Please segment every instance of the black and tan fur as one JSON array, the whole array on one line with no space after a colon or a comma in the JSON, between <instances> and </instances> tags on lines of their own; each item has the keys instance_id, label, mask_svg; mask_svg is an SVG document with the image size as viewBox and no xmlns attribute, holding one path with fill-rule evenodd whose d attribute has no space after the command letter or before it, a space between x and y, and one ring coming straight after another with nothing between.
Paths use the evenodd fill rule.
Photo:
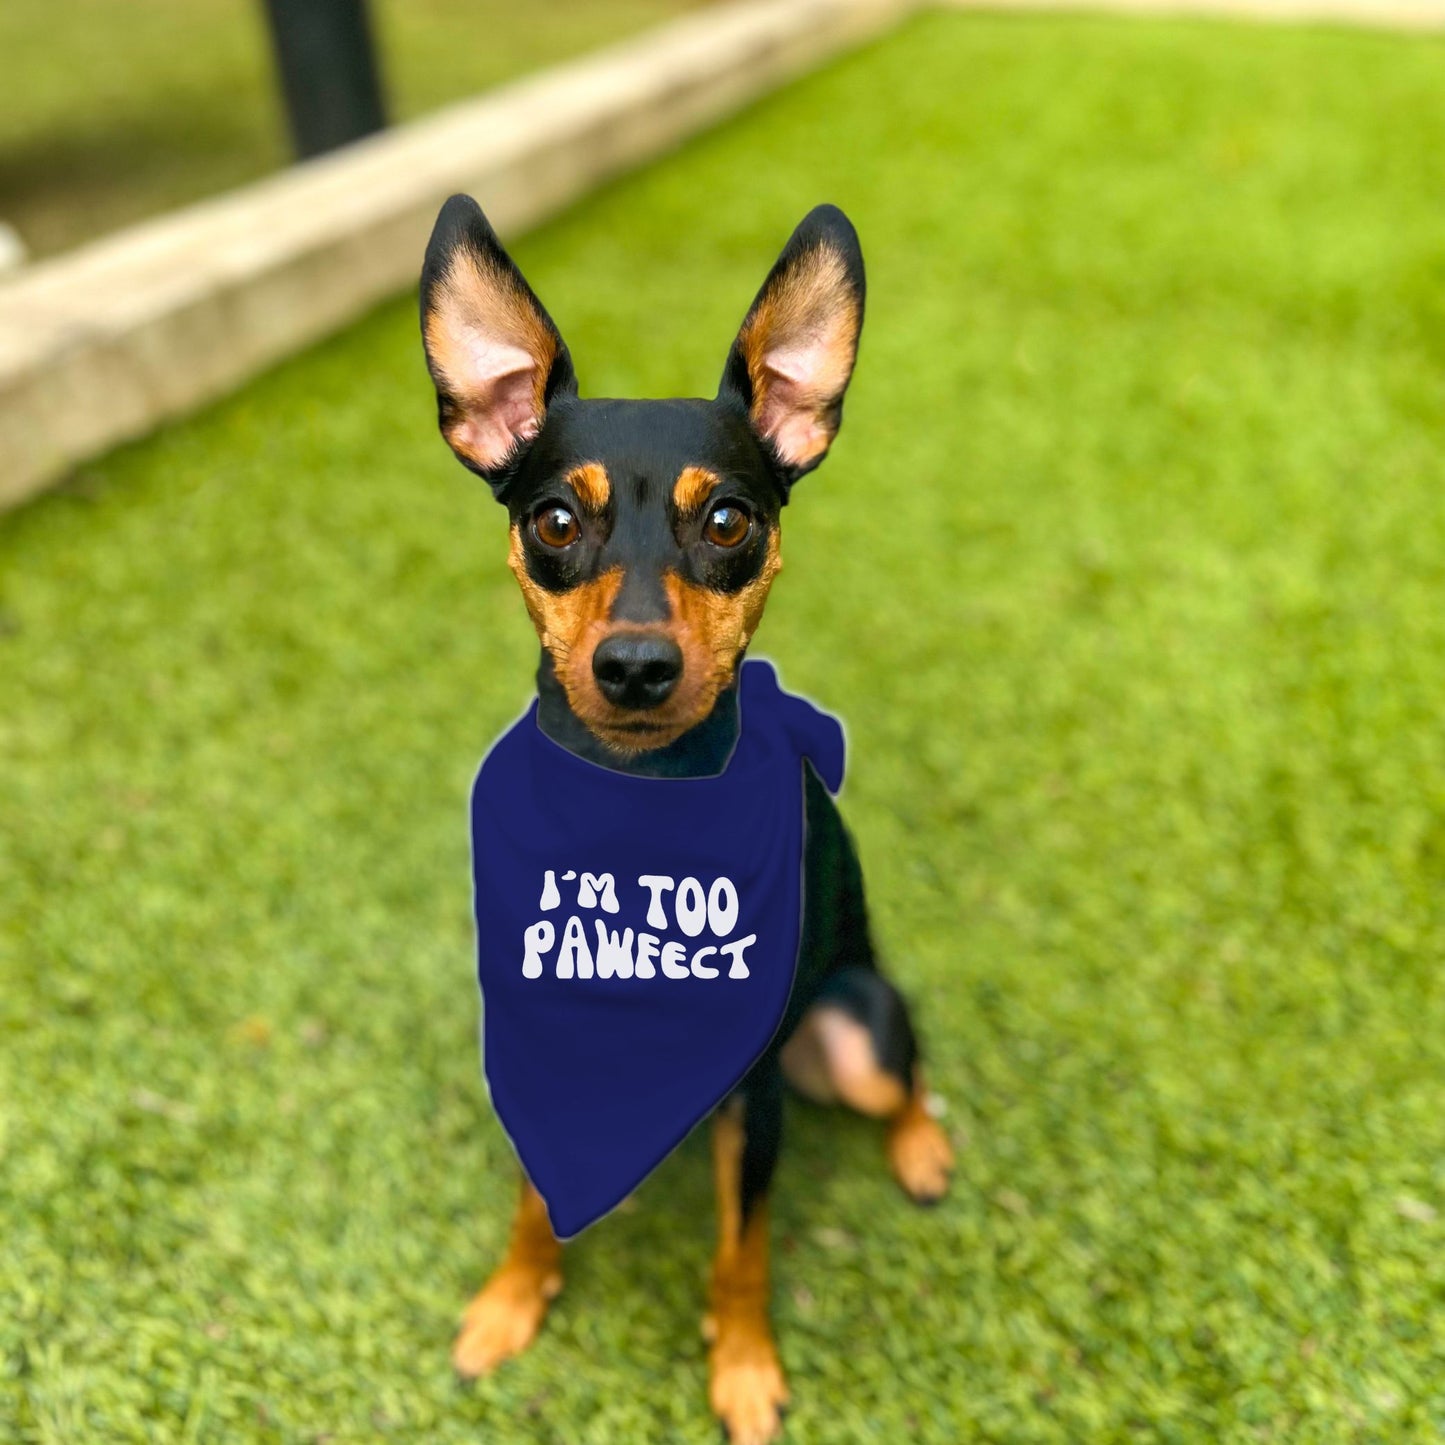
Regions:
<instances>
[{"instance_id":1,"label":"black and tan fur","mask_svg":"<svg viewBox=\"0 0 1445 1445\"><path fill-rule=\"evenodd\" d=\"M864 313L864 272L856 234L840 210L819 206L796 229L742 323L714 400L582 400L566 344L472 200L454 196L441 211L428 249L421 287L422 327L444 435L463 463L486 480L509 512L511 566L541 641L539 725L562 746L600 765L647 776L703 776L721 772L737 735L736 673L781 564L780 515L795 482L822 461L838 428ZM818 1103L840 1103L887 1122L887 1158L903 1189L921 1203L942 1197L953 1157L946 1137L925 1108L916 1040L903 999L880 973L870 939L858 856L830 796L811 770L806 775L805 919L796 983L776 1039L713 1121L719 1230L705 1328L710 1345L710 1399L734 1445L757 1445L776 1436L787 1393L769 1321L768 1192L781 1141L784 1080ZM538 1195L524 1178L508 1254L469 1308L452 1357L463 1375L484 1373L530 1344L562 1282L562 1255Z\"/></svg>"}]
</instances>

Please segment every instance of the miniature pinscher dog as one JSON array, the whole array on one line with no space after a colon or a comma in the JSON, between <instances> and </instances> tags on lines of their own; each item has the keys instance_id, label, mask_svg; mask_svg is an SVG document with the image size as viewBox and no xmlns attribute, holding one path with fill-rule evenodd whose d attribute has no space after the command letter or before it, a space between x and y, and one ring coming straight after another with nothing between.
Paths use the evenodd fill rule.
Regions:
<instances>
[{"instance_id":1,"label":"miniature pinscher dog","mask_svg":"<svg viewBox=\"0 0 1445 1445\"><path fill-rule=\"evenodd\" d=\"M425 257L420 296L426 359L437 393L440 429L458 458L489 485L510 516L509 562L541 641L538 724L553 740L584 759L624 772L657 777L714 776L724 769L739 730L736 674L780 565L780 517L795 484L822 461L838 429L862 326L865 284L861 250L852 223L834 206L818 206L796 227L732 342L715 399L583 400L567 345L472 198L456 195L440 211ZM810 766L805 775L804 921L795 983L783 1022L767 1050L713 1117L718 1234L704 1334L710 1342L710 1400L733 1445L755 1445L776 1437L787 1392L769 1321L768 1191L781 1144L784 1081L816 1103L840 1103L886 1122L886 1158L907 1195L924 1204L943 1196L953 1161L948 1137L926 1108L916 1037L903 997L881 974L870 938L859 857L831 797ZM489 1371L530 1344L562 1282L562 1253L539 1195L524 1177L506 1257L467 1311L452 1359L466 1377Z\"/></svg>"}]
</instances>

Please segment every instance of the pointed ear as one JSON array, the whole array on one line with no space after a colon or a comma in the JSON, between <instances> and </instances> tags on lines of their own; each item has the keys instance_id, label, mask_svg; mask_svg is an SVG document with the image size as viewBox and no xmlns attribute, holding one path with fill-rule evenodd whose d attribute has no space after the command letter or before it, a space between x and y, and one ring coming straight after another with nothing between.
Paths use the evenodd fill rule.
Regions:
<instances>
[{"instance_id":1,"label":"pointed ear","mask_svg":"<svg viewBox=\"0 0 1445 1445\"><path fill-rule=\"evenodd\" d=\"M428 245L421 280L421 320L427 363L436 388L441 432L461 461L499 489L509 479L545 420L546 409L557 395L575 394L577 387L569 353L556 328L500 242L475 200L458 194L443 205Z\"/></svg>"},{"instance_id":2,"label":"pointed ear","mask_svg":"<svg viewBox=\"0 0 1445 1445\"><path fill-rule=\"evenodd\" d=\"M863 317L865 284L862 255L855 229L841 210L824 204L811 211L795 230L751 307L729 355L719 393L720 399L733 399L747 411L754 431L772 456L787 487L818 464L826 454L841 423L843 397L852 374Z\"/></svg>"}]
</instances>

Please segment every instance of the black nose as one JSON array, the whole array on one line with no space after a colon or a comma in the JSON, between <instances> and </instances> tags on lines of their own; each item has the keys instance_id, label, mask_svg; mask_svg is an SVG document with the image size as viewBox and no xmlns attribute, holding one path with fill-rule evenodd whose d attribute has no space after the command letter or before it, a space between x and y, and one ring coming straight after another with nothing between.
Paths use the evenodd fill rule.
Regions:
<instances>
[{"instance_id":1,"label":"black nose","mask_svg":"<svg viewBox=\"0 0 1445 1445\"><path fill-rule=\"evenodd\" d=\"M608 701L616 706L629 709L646 709L658 706L670 696L682 674L683 660L679 647L668 638L646 633L617 633L607 638L596 647L593 659L593 671L599 688Z\"/></svg>"}]
</instances>

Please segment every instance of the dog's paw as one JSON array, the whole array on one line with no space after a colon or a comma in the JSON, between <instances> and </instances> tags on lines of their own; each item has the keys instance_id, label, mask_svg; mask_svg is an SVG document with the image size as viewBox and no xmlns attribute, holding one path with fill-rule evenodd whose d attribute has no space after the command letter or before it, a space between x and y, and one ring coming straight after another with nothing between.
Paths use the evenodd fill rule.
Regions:
<instances>
[{"instance_id":1,"label":"dog's paw","mask_svg":"<svg viewBox=\"0 0 1445 1445\"><path fill-rule=\"evenodd\" d=\"M495 1275L469 1305L452 1351L452 1364L460 1375L470 1378L489 1373L502 1362L522 1352L535 1338L551 1301L562 1289L561 1273L503 1268Z\"/></svg>"},{"instance_id":2,"label":"dog's paw","mask_svg":"<svg viewBox=\"0 0 1445 1445\"><path fill-rule=\"evenodd\" d=\"M919 1204L936 1204L947 1191L954 1162L954 1151L944 1128L920 1104L909 1107L890 1129L887 1140L888 1161L893 1174L909 1197Z\"/></svg>"},{"instance_id":3,"label":"dog's paw","mask_svg":"<svg viewBox=\"0 0 1445 1445\"><path fill-rule=\"evenodd\" d=\"M713 1340L710 1356L710 1400L712 1409L724 1425L729 1445L766 1445L781 1433L781 1412L788 1402L788 1393L778 1355L765 1323L723 1320L705 1323L704 1330Z\"/></svg>"}]
</instances>

